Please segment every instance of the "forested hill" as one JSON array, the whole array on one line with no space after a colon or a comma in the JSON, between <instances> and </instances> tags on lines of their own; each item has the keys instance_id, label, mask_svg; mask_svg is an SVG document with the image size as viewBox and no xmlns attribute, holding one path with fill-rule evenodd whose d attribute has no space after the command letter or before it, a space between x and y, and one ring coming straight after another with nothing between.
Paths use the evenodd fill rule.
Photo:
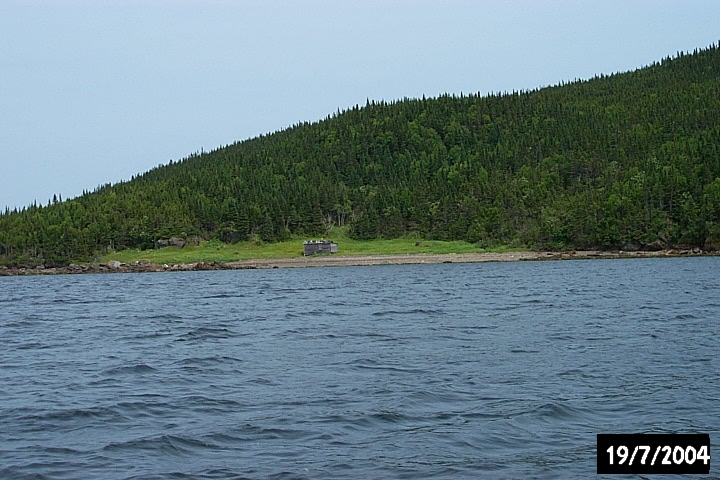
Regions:
<instances>
[{"instance_id":1,"label":"forested hill","mask_svg":"<svg viewBox=\"0 0 720 480\"><path fill-rule=\"evenodd\" d=\"M162 166L120 184L105 186L68 201L32 206L0 215L0 262L57 264L92 259L96 252L109 248L153 248L157 239L184 235L235 241L251 238L272 242L294 235L319 236L328 224L347 225L348 233L357 238L395 237L410 234L432 239L462 239L482 245L507 244L541 249L706 246L720 244L720 48L713 46L690 54L681 54L638 70L526 92L410 99L389 103L372 101L314 123L306 123Z\"/></svg>"}]
</instances>

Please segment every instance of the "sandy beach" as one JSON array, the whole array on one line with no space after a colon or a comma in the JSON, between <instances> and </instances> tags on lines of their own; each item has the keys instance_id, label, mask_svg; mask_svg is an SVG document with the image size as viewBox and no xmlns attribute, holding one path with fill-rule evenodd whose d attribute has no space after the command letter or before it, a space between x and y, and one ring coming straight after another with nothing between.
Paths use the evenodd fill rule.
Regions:
<instances>
[{"instance_id":1,"label":"sandy beach","mask_svg":"<svg viewBox=\"0 0 720 480\"><path fill-rule=\"evenodd\" d=\"M527 261L558 260L612 258L643 258L708 255L709 253L698 250L668 250L655 252L645 251L628 252L624 251L582 251L544 252L524 251L497 253L428 254L375 255L365 256L313 256L282 259L258 259L233 262L226 264L229 268L288 268L311 267L387 265L416 264L461 263L496 262Z\"/></svg>"}]
</instances>

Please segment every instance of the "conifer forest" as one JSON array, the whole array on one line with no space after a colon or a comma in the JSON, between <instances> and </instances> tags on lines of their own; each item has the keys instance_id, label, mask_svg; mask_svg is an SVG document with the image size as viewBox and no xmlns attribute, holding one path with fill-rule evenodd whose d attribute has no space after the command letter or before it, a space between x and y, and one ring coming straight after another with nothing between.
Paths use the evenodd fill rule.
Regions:
<instances>
[{"instance_id":1,"label":"conifer forest","mask_svg":"<svg viewBox=\"0 0 720 480\"><path fill-rule=\"evenodd\" d=\"M58 265L92 260L101 252L126 248L155 249L159 238L190 237L236 242L249 239L271 243L296 236L319 237L331 226L343 226L351 237L359 239L392 238L410 235L428 239L465 240L483 247L501 245L543 250L574 249L660 249L681 246L720 250L720 44L687 54L681 53L636 70L527 91L484 94L464 94L387 102L370 100L316 122L297 125L163 165L118 184L100 186L74 199L55 199L0 213L0 263L7 265L33 264Z\"/></svg>"}]
</instances>

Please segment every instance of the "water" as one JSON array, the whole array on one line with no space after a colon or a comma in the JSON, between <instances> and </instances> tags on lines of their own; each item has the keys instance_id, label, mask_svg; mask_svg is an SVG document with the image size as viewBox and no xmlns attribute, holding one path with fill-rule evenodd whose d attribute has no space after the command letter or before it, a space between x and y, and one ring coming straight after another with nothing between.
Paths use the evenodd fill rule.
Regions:
<instances>
[{"instance_id":1,"label":"water","mask_svg":"<svg viewBox=\"0 0 720 480\"><path fill-rule=\"evenodd\" d=\"M596 433L710 433L715 459L720 438L720 277L720 258L702 258L392 266L180 273L0 278L0 478L97 479L353 478L596 478ZM718 461L713 459L711 472L718 476Z\"/></svg>"}]
</instances>

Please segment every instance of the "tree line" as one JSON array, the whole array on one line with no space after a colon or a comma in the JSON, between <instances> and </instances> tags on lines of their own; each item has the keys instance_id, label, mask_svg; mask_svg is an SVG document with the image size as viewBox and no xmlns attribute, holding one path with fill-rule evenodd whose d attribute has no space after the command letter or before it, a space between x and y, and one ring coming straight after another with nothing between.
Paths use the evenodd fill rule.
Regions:
<instances>
[{"instance_id":1,"label":"tree line","mask_svg":"<svg viewBox=\"0 0 720 480\"><path fill-rule=\"evenodd\" d=\"M73 261L88 261L107 249L154 248L158 239L182 235L233 242L250 239L272 242L299 235L319 236L331 225L347 226L349 234L357 239L391 238L411 234L430 239L463 240L485 246L504 244L539 249L590 248L663 248L677 246L720 247L720 49L714 46L669 58L636 70L527 91L367 102L313 123L308 122L163 165L118 184L101 186L76 198L32 205L0 214L0 263L61 265Z\"/></svg>"}]
</instances>

